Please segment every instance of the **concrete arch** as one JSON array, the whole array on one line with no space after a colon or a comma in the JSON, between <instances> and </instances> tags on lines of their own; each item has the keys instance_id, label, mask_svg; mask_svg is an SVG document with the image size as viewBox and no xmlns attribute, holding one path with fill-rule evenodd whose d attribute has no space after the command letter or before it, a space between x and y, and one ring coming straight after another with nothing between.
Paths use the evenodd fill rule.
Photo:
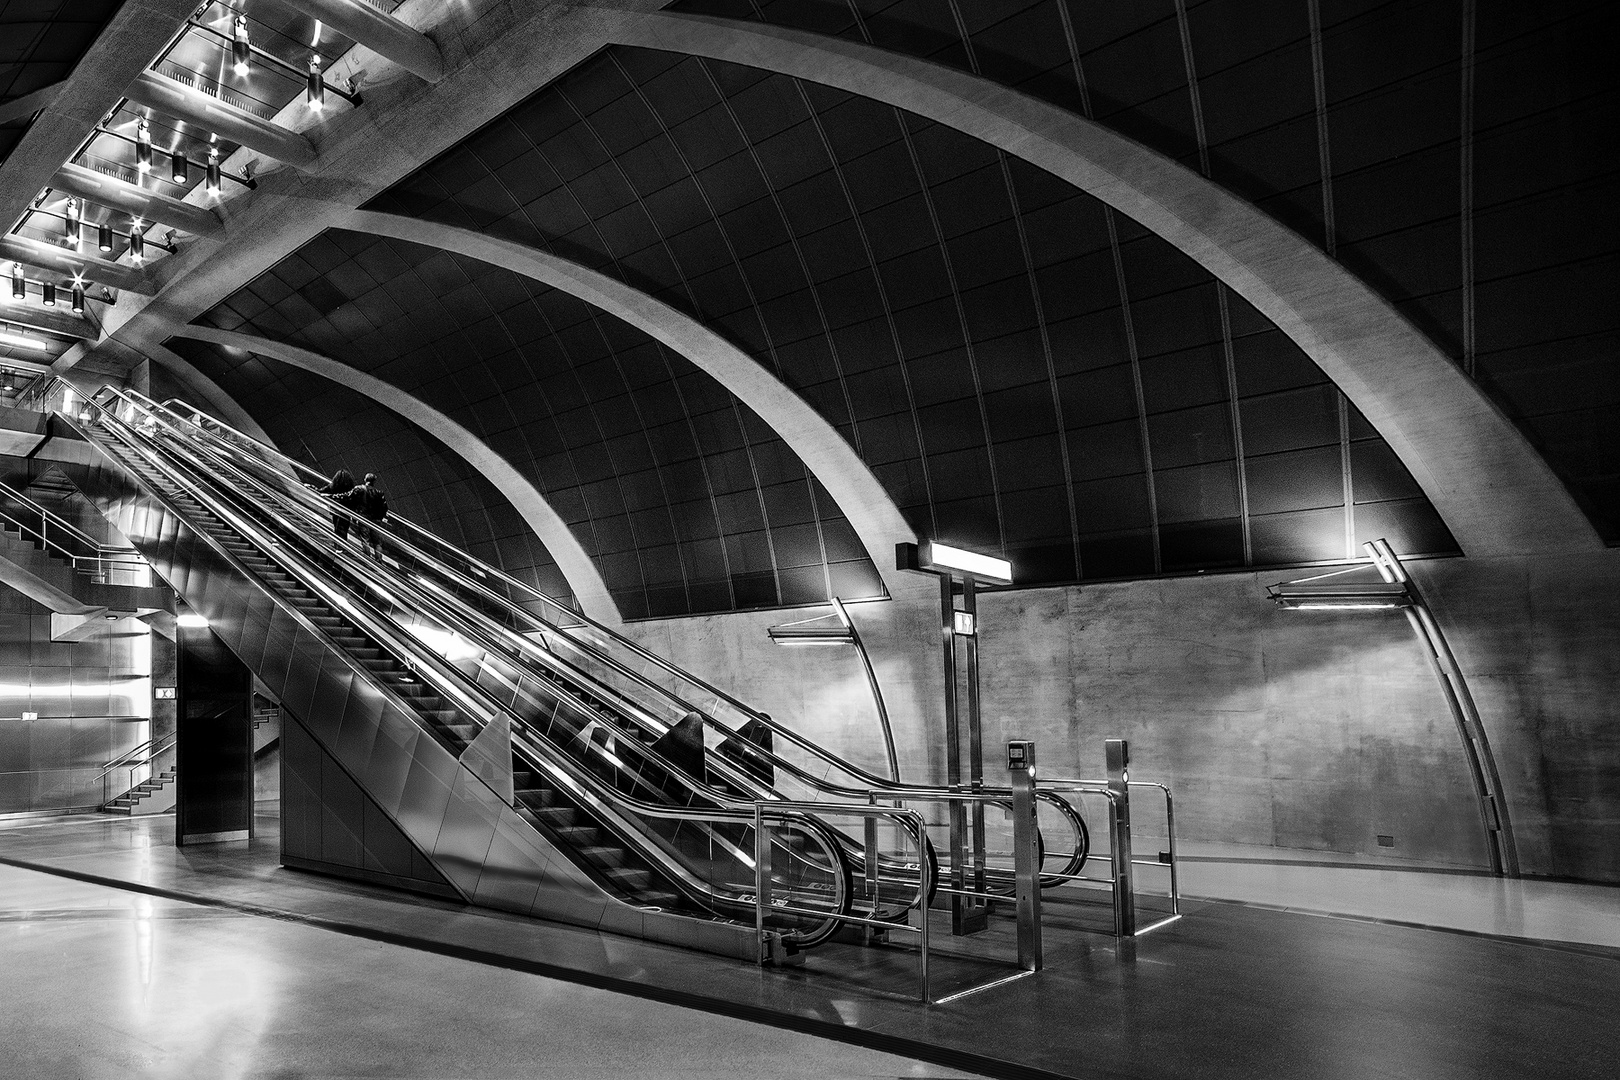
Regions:
<instances>
[{"instance_id":1,"label":"concrete arch","mask_svg":"<svg viewBox=\"0 0 1620 1080\"><path fill-rule=\"evenodd\" d=\"M173 336L208 342L271 357L336 382L377 402L425 430L469 462L511 502L552 555L583 610L588 616L616 628L622 625L621 615L597 570L565 522L526 478L468 429L412 395L374 377L310 350L245 333L195 325L174 326Z\"/></svg>"},{"instance_id":2,"label":"concrete arch","mask_svg":"<svg viewBox=\"0 0 1620 1080\"><path fill-rule=\"evenodd\" d=\"M1488 556L1601 550L1603 542L1558 477L1505 415L1435 345L1362 281L1299 236L1235 195L1160 154L1083 118L982 78L852 41L784 28L706 16L658 13L616 20L608 32L609 42L694 55L768 70L877 100L964 132L1068 181L1173 243L1257 308L1293 339L1353 401L1405 463L1468 555Z\"/></svg>"},{"instance_id":3,"label":"concrete arch","mask_svg":"<svg viewBox=\"0 0 1620 1080\"><path fill-rule=\"evenodd\" d=\"M933 583L895 569L895 544L916 542L917 537L887 492L845 439L809 404L753 358L691 317L616 279L529 246L463 228L393 214L356 210L335 224L339 227L440 248L496 265L564 291L611 314L650 335L718 380L776 430L829 492L859 536L892 597L932 588Z\"/></svg>"}]
</instances>

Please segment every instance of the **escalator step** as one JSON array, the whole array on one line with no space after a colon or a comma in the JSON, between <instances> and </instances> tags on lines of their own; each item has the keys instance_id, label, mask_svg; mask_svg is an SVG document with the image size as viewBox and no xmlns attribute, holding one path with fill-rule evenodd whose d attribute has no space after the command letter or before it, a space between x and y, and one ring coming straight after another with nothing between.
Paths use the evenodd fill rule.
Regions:
<instances>
[{"instance_id":1,"label":"escalator step","mask_svg":"<svg viewBox=\"0 0 1620 1080\"><path fill-rule=\"evenodd\" d=\"M645 889L652 884L653 877L651 873L645 870L625 867L616 867L605 870L605 875L621 887L633 893L638 893Z\"/></svg>"},{"instance_id":2,"label":"escalator step","mask_svg":"<svg viewBox=\"0 0 1620 1080\"><path fill-rule=\"evenodd\" d=\"M611 872L626 869L623 865L625 854L622 848L600 845L576 847L577 853L587 861Z\"/></svg>"},{"instance_id":3,"label":"escalator step","mask_svg":"<svg viewBox=\"0 0 1620 1080\"><path fill-rule=\"evenodd\" d=\"M594 846L600 837L601 831L597 827L590 825L567 825L556 827L554 830L560 839L569 844L580 847Z\"/></svg>"}]
</instances>

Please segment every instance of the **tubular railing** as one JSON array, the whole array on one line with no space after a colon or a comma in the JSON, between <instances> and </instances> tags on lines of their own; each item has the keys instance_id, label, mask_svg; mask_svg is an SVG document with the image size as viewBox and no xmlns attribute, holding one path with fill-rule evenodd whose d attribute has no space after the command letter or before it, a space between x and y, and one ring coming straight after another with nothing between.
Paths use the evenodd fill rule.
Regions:
<instances>
[{"instance_id":1,"label":"tubular railing","mask_svg":"<svg viewBox=\"0 0 1620 1080\"><path fill-rule=\"evenodd\" d=\"M102 781L103 787L102 807L108 805L115 799L131 791L140 783L145 781L149 776L137 779L135 774L144 768L154 773L151 767L157 759L175 747L177 732L172 731L150 739L102 766L95 779ZM128 780L117 794L112 794L111 776L122 771Z\"/></svg>"},{"instance_id":2,"label":"tubular railing","mask_svg":"<svg viewBox=\"0 0 1620 1080\"><path fill-rule=\"evenodd\" d=\"M0 520L15 526L21 536L52 552L77 572L83 573L96 583L105 584L147 586L151 583L150 570L144 558L132 549L103 544L20 491L0 482Z\"/></svg>"},{"instance_id":3,"label":"tubular railing","mask_svg":"<svg viewBox=\"0 0 1620 1080\"><path fill-rule=\"evenodd\" d=\"M744 829L752 826L751 812L655 805L626 795L574 763L531 728L527 720L490 696L487 690L394 623L364 597L345 588L300 549L314 546L309 529L287 528L272 538L239 506L181 474L174 464L178 448L152 442L155 433L145 433L118 417L118 406L97 399L92 405L102 430L138 455L143 462L280 565L335 610L341 611L356 627L424 677L476 727L482 728L498 715L505 715L513 729L513 743L530 763L585 806L604 828L654 863L672 883L702 905L740 917L748 905L739 897L748 889L741 876L731 881L727 867L746 865ZM825 922L829 913L843 909L849 898L848 880L830 830L806 816L798 821L802 847L820 847L822 859L810 859L802 852L789 852L800 867L817 867L832 880L815 898L830 902L817 917ZM709 848L710 866L705 871L677 843L680 822L698 822L720 840ZM237 572L254 581L258 577L225 549L217 548ZM145 410L119 391L110 390L111 399ZM818 938L836 927L831 923L804 936ZM325 637L319 627L300 618L310 631ZM445 744L452 753L464 753L466 748ZM444 736L429 730L442 744Z\"/></svg>"},{"instance_id":4,"label":"tubular railing","mask_svg":"<svg viewBox=\"0 0 1620 1080\"><path fill-rule=\"evenodd\" d=\"M807 801L890 799L906 786L858 767L582 613L577 612L500 570L452 546L414 523L391 513L384 533L392 532L390 550L452 589L472 593L475 599L499 607L507 620L506 627L495 627L504 646L567 677L583 678L609 694L631 719L657 737L687 715L700 717L710 751L725 744L740 768L735 768L720 754L710 754L709 768L743 791L755 790L747 765L764 766L780 785L785 777ZM246 453L267 482L286 484L285 468L312 481L326 479L305 465L215 419L182 399L159 404L130 391L124 394L147 410L238 453ZM1072 848L1047 853L1065 859L1067 872L1077 872L1084 864L1088 839L1082 822L1060 797L1046 792L1041 801L1075 835ZM750 722L773 733L799 753L796 761L739 736ZM695 707L691 698L626 663L625 655L645 662L674 682L697 690L707 708ZM343 514L364 525L364 518L324 499L320 512ZM541 604L551 617L537 614L515 595ZM541 644L513 627L525 627L544 636ZM732 728L713 715L717 712L729 712L736 726ZM286 493L307 502L316 498L297 488ZM1000 795L999 804L1007 805L1011 790L984 789ZM990 871L1005 886L1011 884L1004 872ZM505 595L490 586L505 586Z\"/></svg>"}]
</instances>

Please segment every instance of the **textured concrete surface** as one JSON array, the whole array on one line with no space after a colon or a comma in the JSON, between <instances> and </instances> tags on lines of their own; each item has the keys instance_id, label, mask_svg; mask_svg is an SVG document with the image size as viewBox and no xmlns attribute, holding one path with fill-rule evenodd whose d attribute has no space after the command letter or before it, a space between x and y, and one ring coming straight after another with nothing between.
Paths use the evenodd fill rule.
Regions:
<instances>
[{"instance_id":1,"label":"textured concrete surface","mask_svg":"<svg viewBox=\"0 0 1620 1080\"><path fill-rule=\"evenodd\" d=\"M1283 611L1266 601L1264 585L1299 574L1272 571L1011 592L981 596L984 717L989 776L997 777L996 748L1008 738L1034 738L1046 775L1101 776L1103 739L1130 738L1135 777L1169 782L1176 792L1179 833L1185 839L1357 854L1399 862L1482 868L1487 859L1459 735L1414 636L1398 612ZM1620 882L1620 745L1611 705L1620 689L1620 552L1552 560L1433 560L1412 567L1453 646L1491 737L1518 832L1519 855L1526 873ZM633 624L637 638L740 697L881 773L879 731L855 656L843 649L774 647L765 627L818 613L802 612L748 613ZM900 602L853 607L888 699L906 779L943 778L942 701L936 605Z\"/></svg>"},{"instance_id":2,"label":"textured concrete surface","mask_svg":"<svg viewBox=\"0 0 1620 1080\"><path fill-rule=\"evenodd\" d=\"M852 41L752 22L662 12L620 21L613 42L699 55L775 71L869 97L961 130L1074 184L1176 245L1273 321L1330 376L1401 457L1468 555L1598 550L1597 533L1545 461L1491 401L1446 355L1368 286L1315 246L1240 198L1189 169L1093 122L982 78Z\"/></svg>"}]
</instances>

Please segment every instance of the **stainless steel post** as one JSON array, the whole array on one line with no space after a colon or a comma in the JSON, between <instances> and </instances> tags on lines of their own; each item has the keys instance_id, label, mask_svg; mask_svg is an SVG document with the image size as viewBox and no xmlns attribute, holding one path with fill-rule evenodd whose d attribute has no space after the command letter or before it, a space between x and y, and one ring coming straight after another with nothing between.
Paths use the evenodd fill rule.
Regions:
<instances>
[{"instance_id":1,"label":"stainless steel post","mask_svg":"<svg viewBox=\"0 0 1620 1080\"><path fill-rule=\"evenodd\" d=\"M769 961L771 953L765 927L765 914L771 902L770 892L771 850L762 807L756 803L754 816L755 834L755 909L758 955L758 963L762 965Z\"/></svg>"},{"instance_id":2,"label":"stainless steel post","mask_svg":"<svg viewBox=\"0 0 1620 1080\"><path fill-rule=\"evenodd\" d=\"M961 748L954 621L955 607L952 576L942 573L939 577L941 593L941 621L943 648L946 755L946 782L952 789L958 789L962 782ZM948 805L951 861L951 906L953 935L962 937L967 931L965 921L968 915L964 897L960 893L965 884L966 842L967 820L963 804L953 800Z\"/></svg>"},{"instance_id":3,"label":"stainless steel post","mask_svg":"<svg viewBox=\"0 0 1620 1080\"><path fill-rule=\"evenodd\" d=\"M969 575L963 578L963 599L962 610L969 618L971 632L966 635L966 676L968 705L969 781L974 794L981 793L984 786L984 753L981 722L979 675L978 635L975 580ZM986 848L985 803L974 800L971 810L971 857L973 888L983 894L986 887ZM974 901L975 915L985 906L983 901Z\"/></svg>"},{"instance_id":4,"label":"stainless steel post","mask_svg":"<svg viewBox=\"0 0 1620 1080\"><path fill-rule=\"evenodd\" d=\"M1128 774L1129 754L1128 741L1121 739L1105 740L1105 762L1111 807L1110 822L1112 829L1111 841L1116 937L1134 937L1136 928L1133 877Z\"/></svg>"},{"instance_id":5,"label":"stainless steel post","mask_svg":"<svg viewBox=\"0 0 1620 1080\"><path fill-rule=\"evenodd\" d=\"M1035 744L1029 741L1010 741L1007 747L1012 802L1018 963L1023 970L1034 971L1043 967L1040 899L1040 856L1037 830L1035 796L1036 775Z\"/></svg>"}]
</instances>

